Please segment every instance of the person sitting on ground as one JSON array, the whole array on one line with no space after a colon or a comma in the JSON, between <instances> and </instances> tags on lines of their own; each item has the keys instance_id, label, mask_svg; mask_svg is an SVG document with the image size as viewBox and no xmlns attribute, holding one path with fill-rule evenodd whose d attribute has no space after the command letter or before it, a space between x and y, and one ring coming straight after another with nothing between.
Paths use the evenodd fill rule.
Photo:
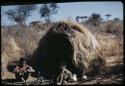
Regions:
<instances>
[{"instance_id":1,"label":"person sitting on ground","mask_svg":"<svg viewBox=\"0 0 125 86\"><path fill-rule=\"evenodd\" d=\"M60 66L61 67L59 67L61 71L58 77L57 78L57 83L58 85L65 84L68 82L73 81L73 76L71 72L67 69L66 68L62 63Z\"/></svg>"},{"instance_id":2,"label":"person sitting on ground","mask_svg":"<svg viewBox=\"0 0 125 86\"><path fill-rule=\"evenodd\" d=\"M26 65L26 61L25 58L20 58L19 63L19 65L15 68L13 72L15 73L16 80L19 81L23 81L24 82L28 79L32 72L36 72L35 71L32 67L27 64Z\"/></svg>"}]
</instances>

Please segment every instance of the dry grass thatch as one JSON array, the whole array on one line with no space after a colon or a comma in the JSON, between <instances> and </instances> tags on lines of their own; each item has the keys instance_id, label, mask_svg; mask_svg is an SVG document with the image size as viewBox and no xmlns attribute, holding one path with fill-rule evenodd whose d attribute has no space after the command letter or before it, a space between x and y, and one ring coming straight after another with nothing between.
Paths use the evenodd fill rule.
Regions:
<instances>
[{"instance_id":1,"label":"dry grass thatch","mask_svg":"<svg viewBox=\"0 0 125 86\"><path fill-rule=\"evenodd\" d=\"M94 35L89 32L86 28L79 24L71 21L62 21L55 23L50 29L43 37L40 41L38 47L34 53L32 60L32 64L35 69L42 72L44 70L48 71L51 73L56 72L57 69L59 64L63 61L66 65L68 69L74 73L79 74L84 72L87 73L92 71L93 69L93 61L95 61L101 65L102 66L104 66L105 61L103 57L102 56L101 49L99 44L95 38Z\"/></svg>"}]
</instances>

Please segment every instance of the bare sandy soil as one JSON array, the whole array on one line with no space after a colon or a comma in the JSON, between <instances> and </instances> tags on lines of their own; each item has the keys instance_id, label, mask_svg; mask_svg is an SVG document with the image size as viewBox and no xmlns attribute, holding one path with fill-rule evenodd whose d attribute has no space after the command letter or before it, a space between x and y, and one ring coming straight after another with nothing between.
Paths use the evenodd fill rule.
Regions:
<instances>
[{"instance_id":1,"label":"bare sandy soil","mask_svg":"<svg viewBox=\"0 0 125 86\"><path fill-rule=\"evenodd\" d=\"M89 80L80 80L76 82L70 83L65 84L68 85L85 85L83 84L87 85L100 84L122 84L123 82L123 58L121 57L115 57L111 56L113 57L107 57L106 62L107 66L106 64L105 74L101 75L98 77L93 77L89 76L88 79ZM15 77L14 73L9 72L7 73L8 77L3 77L3 80L2 81L7 84L7 82L12 83L14 83ZM31 82L37 80L37 78L30 76L28 80L27 81L27 82Z\"/></svg>"}]
</instances>

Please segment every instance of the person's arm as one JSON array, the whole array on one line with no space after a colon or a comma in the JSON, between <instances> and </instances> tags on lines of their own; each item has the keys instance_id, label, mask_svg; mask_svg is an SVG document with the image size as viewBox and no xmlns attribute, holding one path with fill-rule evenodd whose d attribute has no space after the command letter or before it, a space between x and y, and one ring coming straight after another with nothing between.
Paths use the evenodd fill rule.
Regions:
<instances>
[{"instance_id":1,"label":"person's arm","mask_svg":"<svg viewBox=\"0 0 125 86\"><path fill-rule=\"evenodd\" d=\"M60 84L62 84L64 75L62 74L65 72L62 72L61 77Z\"/></svg>"},{"instance_id":2,"label":"person's arm","mask_svg":"<svg viewBox=\"0 0 125 86\"><path fill-rule=\"evenodd\" d=\"M71 79L73 79L72 71L71 73L68 69L64 68L63 70L64 70L67 76Z\"/></svg>"},{"instance_id":3,"label":"person's arm","mask_svg":"<svg viewBox=\"0 0 125 86\"><path fill-rule=\"evenodd\" d=\"M72 75L72 74L68 69L64 68L63 69L66 73L67 74Z\"/></svg>"},{"instance_id":4,"label":"person's arm","mask_svg":"<svg viewBox=\"0 0 125 86\"><path fill-rule=\"evenodd\" d=\"M22 76L21 79L23 82L27 82L26 81Z\"/></svg>"},{"instance_id":5,"label":"person's arm","mask_svg":"<svg viewBox=\"0 0 125 86\"><path fill-rule=\"evenodd\" d=\"M29 67L28 70L28 72L35 72L35 70L31 67Z\"/></svg>"},{"instance_id":6,"label":"person's arm","mask_svg":"<svg viewBox=\"0 0 125 86\"><path fill-rule=\"evenodd\" d=\"M57 78L57 85L61 85L63 80L63 75L64 71L62 71ZM59 81L59 82L58 83L58 81Z\"/></svg>"},{"instance_id":7,"label":"person's arm","mask_svg":"<svg viewBox=\"0 0 125 86\"><path fill-rule=\"evenodd\" d=\"M12 71L15 73L19 73L20 71L18 67L18 66Z\"/></svg>"}]
</instances>

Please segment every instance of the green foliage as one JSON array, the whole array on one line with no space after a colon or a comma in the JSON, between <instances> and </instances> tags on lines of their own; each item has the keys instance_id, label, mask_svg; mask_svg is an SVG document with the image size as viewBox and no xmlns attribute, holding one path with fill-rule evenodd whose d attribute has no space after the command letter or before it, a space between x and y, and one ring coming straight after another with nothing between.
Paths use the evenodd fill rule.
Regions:
<instances>
[{"instance_id":1,"label":"green foliage","mask_svg":"<svg viewBox=\"0 0 125 86\"><path fill-rule=\"evenodd\" d=\"M106 14L105 17L106 15L108 21L109 17L111 17L111 14Z\"/></svg>"},{"instance_id":2,"label":"green foliage","mask_svg":"<svg viewBox=\"0 0 125 86\"><path fill-rule=\"evenodd\" d=\"M96 13L95 13L91 14L91 15L88 20L87 22L92 24L92 25L96 26L100 25L100 24L103 19L102 19L100 14Z\"/></svg>"},{"instance_id":3,"label":"green foliage","mask_svg":"<svg viewBox=\"0 0 125 86\"><path fill-rule=\"evenodd\" d=\"M116 22L121 21L119 20L121 19L117 18L112 19Z\"/></svg>"},{"instance_id":4,"label":"green foliage","mask_svg":"<svg viewBox=\"0 0 125 86\"><path fill-rule=\"evenodd\" d=\"M26 22L25 21L30 15L31 17L31 12L36 9L36 6L34 5L20 5L18 6L14 9L9 9L6 13L7 16L10 21L18 23L17 24L17 25L21 25Z\"/></svg>"},{"instance_id":5,"label":"green foliage","mask_svg":"<svg viewBox=\"0 0 125 86\"><path fill-rule=\"evenodd\" d=\"M41 6L40 10L39 14L40 12L40 16L45 18L45 22L50 22L50 18L52 15L57 13L59 9L59 8L56 3L51 3L53 4L45 4Z\"/></svg>"},{"instance_id":6,"label":"green foliage","mask_svg":"<svg viewBox=\"0 0 125 86\"><path fill-rule=\"evenodd\" d=\"M76 20L78 23L80 18L82 21L82 22L86 22L86 19L89 17L87 16L76 16Z\"/></svg>"}]
</instances>

